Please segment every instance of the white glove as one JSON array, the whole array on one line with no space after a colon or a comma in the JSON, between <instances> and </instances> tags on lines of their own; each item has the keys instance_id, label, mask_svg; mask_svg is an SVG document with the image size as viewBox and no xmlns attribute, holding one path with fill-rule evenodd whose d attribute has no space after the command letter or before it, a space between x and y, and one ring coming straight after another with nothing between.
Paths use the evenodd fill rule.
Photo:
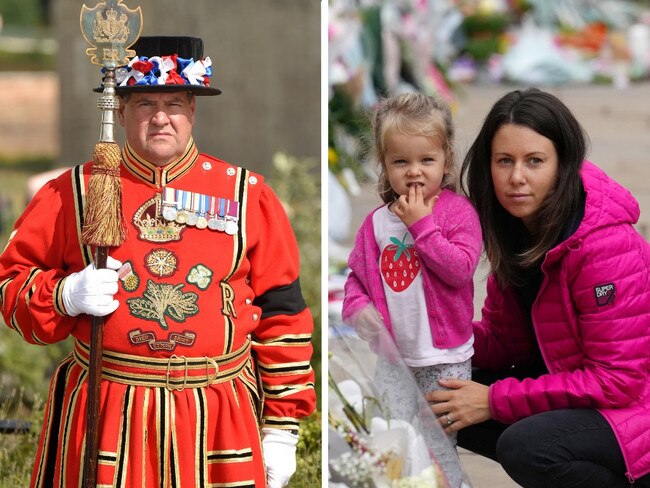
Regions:
<instances>
[{"instance_id":1,"label":"white glove","mask_svg":"<svg viewBox=\"0 0 650 488\"><path fill-rule=\"evenodd\" d=\"M267 482L267 488L282 488L286 486L289 480L296 470L296 446L298 439L297 435L285 430L269 428L262 428L262 445L264 461L266 466Z\"/></svg>"},{"instance_id":2,"label":"white glove","mask_svg":"<svg viewBox=\"0 0 650 488\"><path fill-rule=\"evenodd\" d=\"M96 269L94 263L89 265L83 270L72 274L65 278L62 294L63 302L67 313L71 316L76 316L82 313L97 316L106 316L117 309L119 302L113 299L113 295L118 292L118 275L117 271L123 264L108 256L106 269Z\"/></svg>"}]
</instances>

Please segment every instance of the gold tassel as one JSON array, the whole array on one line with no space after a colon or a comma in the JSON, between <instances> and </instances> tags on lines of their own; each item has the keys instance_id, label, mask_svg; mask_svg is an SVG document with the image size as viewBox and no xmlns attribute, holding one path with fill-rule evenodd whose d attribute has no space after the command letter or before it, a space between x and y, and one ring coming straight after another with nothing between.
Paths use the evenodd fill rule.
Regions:
<instances>
[{"instance_id":1,"label":"gold tassel","mask_svg":"<svg viewBox=\"0 0 650 488\"><path fill-rule=\"evenodd\" d=\"M87 191L82 234L83 244L101 247L119 246L126 239L126 227L122 219L121 200L122 194L120 176L121 152L118 144L113 142L97 142L93 152L93 163Z\"/></svg>"}]
</instances>

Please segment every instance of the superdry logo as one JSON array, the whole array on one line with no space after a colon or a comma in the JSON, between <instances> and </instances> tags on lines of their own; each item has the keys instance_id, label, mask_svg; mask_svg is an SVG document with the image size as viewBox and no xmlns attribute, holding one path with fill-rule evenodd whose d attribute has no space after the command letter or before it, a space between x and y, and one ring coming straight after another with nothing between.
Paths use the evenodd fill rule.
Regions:
<instances>
[{"instance_id":1,"label":"superdry logo","mask_svg":"<svg viewBox=\"0 0 650 488\"><path fill-rule=\"evenodd\" d=\"M604 306L610 304L613 300L615 296L615 286L612 282L594 287L594 292L596 300L596 304L599 306Z\"/></svg>"}]
</instances>

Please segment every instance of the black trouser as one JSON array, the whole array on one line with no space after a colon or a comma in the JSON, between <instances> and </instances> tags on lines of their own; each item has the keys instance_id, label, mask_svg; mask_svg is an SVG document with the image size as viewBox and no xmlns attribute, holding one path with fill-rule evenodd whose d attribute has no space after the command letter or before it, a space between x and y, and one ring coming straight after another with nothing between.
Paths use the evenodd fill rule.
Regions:
<instances>
[{"instance_id":1,"label":"black trouser","mask_svg":"<svg viewBox=\"0 0 650 488\"><path fill-rule=\"evenodd\" d=\"M650 487L650 474L637 479L632 486L627 478L624 460L617 440L609 424L595 409L564 409L537 414L510 425L503 424L492 420L462 429L458 432L458 445L471 451L499 462L511 478L525 488L607 488ZM475 380L486 379L475 373Z\"/></svg>"}]
</instances>

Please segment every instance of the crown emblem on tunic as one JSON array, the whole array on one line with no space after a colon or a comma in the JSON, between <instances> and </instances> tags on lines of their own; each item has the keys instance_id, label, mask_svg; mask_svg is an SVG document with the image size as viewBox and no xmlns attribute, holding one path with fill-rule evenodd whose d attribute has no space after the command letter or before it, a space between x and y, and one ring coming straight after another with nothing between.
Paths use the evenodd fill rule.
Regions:
<instances>
[{"instance_id":1,"label":"crown emblem on tunic","mask_svg":"<svg viewBox=\"0 0 650 488\"><path fill-rule=\"evenodd\" d=\"M185 226L174 221L168 221L163 218L161 210L162 206L162 201L160 193L153 198L147 201L141 206L135 214L133 220L134 225L139 229L139 237L145 241L159 243L180 240L182 231L184 230Z\"/></svg>"}]
</instances>

